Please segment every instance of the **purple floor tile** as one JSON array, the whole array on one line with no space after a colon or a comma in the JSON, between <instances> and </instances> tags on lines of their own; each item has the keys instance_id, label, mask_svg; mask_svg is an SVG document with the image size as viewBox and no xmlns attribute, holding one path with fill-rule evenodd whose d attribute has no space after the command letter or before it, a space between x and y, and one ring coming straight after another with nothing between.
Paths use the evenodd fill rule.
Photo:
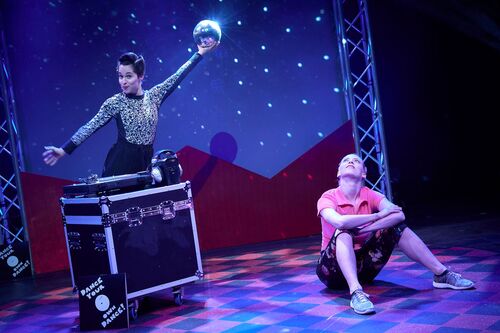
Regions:
<instances>
[{"instance_id":1,"label":"purple floor tile","mask_svg":"<svg viewBox=\"0 0 500 333\"><path fill-rule=\"evenodd\" d=\"M329 290L315 277L315 265L318 253L318 239L305 238L284 249L282 245L272 248L272 244L264 250L254 249L234 255L224 255L221 251L216 255L204 256L205 279L184 287L184 303L181 307L174 304L171 293L153 293L139 309L139 318L131 323L130 330L120 330L116 332L146 332L163 331L175 333L250 332L303 332L307 333L344 331L349 332L442 332L500 332L500 282L496 273L500 260L495 251L465 247L442 247L434 250L439 259L453 263L453 268L476 281L476 289L466 291L440 290L432 288L432 273L397 251L373 283L363 286L375 304L376 314L368 316L356 315L349 305L350 299L347 290ZM37 333L52 332L78 332L78 299L71 291L71 282L67 279L66 284L43 287L44 293L28 294L16 301L10 301L0 305L0 331Z\"/></svg>"}]
</instances>

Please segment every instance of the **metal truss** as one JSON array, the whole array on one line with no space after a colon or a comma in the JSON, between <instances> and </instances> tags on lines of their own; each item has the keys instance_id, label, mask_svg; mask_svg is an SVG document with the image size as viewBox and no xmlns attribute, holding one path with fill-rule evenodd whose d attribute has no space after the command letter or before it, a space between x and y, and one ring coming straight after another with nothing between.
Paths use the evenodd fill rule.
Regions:
<instances>
[{"instance_id":1,"label":"metal truss","mask_svg":"<svg viewBox=\"0 0 500 333\"><path fill-rule=\"evenodd\" d=\"M20 171L24 170L21 147L15 111L15 103L12 80L9 72L9 68L6 43L3 31L1 31L0 42L0 76L1 80L0 111L0 219L0 246L14 243L27 241L26 220L23 205L20 175Z\"/></svg>"},{"instance_id":2,"label":"metal truss","mask_svg":"<svg viewBox=\"0 0 500 333\"><path fill-rule=\"evenodd\" d=\"M356 151L363 159L368 169L367 185L373 189L385 194L389 200L392 200L392 193L390 181L380 102L378 91L372 42L371 38L367 4L367 0L333 0L334 9L344 82L343 87L345 92L348 115L352 122Z\"/></svg>"}]
</instances>

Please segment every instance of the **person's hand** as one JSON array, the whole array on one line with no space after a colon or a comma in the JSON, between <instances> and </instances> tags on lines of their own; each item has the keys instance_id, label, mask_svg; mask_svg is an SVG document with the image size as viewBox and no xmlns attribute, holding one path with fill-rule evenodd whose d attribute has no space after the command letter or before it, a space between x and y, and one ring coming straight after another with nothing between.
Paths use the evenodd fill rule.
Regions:
<instances>
[{"instance_id":1,"label":"person's hand","mask_svg":"<svg viewBox=\"0 0 500 333\"><path fill-rule=\"evenodd\" d=\"M211 38L210 39L212 40L205 42L203 42L202 45L197 45L198 49L198 53L203 56L204 55L208 53L213 51L216 47L217 48L220 43L220 42L217 41L217 42Z\"/></svg>"},{"instance_id":2,"label":"person's hand","mask_svg":"<svg viewBox=\"0 0 500 333\"><path fill-rule=\"evenodd\" d=\"M389 215L394 213L398 213L402 211L402 208L396 205L392 205L390 206L385 208L379 212L377 213L378 219L381 219Z\"/></svg>"},{"instance_id":3,"label":"person's hand","mask_svg":"<svg viewBox=\"0 0 500 333\"><path fill-rule=\"evenodd\" d=\"M44 160L44 162L48 165L52 166L55 165L60 158L66 155L66 152L61 148L60 148L53 146L45 146L46 151L42 153Z\"/></svg>"}]
</instances>

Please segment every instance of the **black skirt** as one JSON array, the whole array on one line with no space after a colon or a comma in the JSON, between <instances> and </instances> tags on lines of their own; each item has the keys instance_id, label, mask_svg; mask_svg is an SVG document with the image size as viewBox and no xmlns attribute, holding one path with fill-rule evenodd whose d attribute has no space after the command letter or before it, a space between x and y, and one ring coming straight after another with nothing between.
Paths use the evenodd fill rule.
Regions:
<instances>
[{"instance_id":1,"label":"black skirt","mask_svg":"<svg viewBox=\"0 0 500 333\"><path fill-rule=\"evenodd\" d=\"M153 145L141 145L133 144L122 140L117 141L109 151L106 158L102 177L106 177L127 174L131 174L146 170L150 164L153 156Z\"/></svg>"}]
</instances>

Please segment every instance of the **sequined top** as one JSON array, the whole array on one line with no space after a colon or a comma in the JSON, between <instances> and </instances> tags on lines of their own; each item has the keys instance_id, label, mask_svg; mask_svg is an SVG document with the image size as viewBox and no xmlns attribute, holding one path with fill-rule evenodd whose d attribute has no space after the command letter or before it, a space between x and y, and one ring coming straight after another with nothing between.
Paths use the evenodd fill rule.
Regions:
<instances>
[{"instance_id":1,"label":"sequined top","mask_svg":"<svg viewBox=\"0 0 500 333\"><path fill-rule=\"evenodd\" d=\"M124 140L129 143L141 145L150 145L154 142L158 120L158 112L160 107L163 102L175 89L178 85L202 58L200 54L196 53L171 76L161 83L155 86L149 90L145 90L143 95L139 96L127 95L124 93L119 93L107 99L102 105L98 113L87 123L80 128L62 147L66 153L71 154L78 146L99 129L108 123L112 118L116 119L118 130L118 140Z\"/></svg>"}]
</instances>

